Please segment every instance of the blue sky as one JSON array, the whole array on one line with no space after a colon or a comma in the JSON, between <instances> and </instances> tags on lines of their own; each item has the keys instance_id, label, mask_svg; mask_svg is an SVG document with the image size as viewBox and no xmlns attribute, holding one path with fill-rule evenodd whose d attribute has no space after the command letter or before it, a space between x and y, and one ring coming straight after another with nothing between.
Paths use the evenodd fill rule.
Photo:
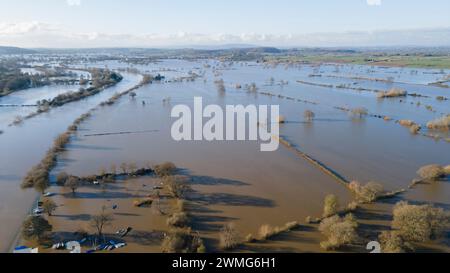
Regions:
<instances>
[{"instance_id":1,"label":"blue sky","mask_svg":"<svg viewBox=\"0 0 450 273\"><path fill-rule=\"evenodd\" d=\"M329 42L337 45L358 42L354 32L360 32L362 44L369 43L390 44L396 35L383 35L387 31L400 31L407 32L407 37L431 30L436 39L435 43L448 43L436 30L443 31L446 38L450 24L450 1L440 0L292 0L126 0L0 0L0 44L11 43L15 45L31 47L52 46L51 38L55 46L83 46L128 45L123 41L125 37L130 46L137 46L228 43L287 44L306 43L310 40L316 43L327 43L325 33L333 33ZM374 40L373 34L369 42L367 35L374 31L382 35ZM426 33L424 37L430 39L430 33ZM417 43L421 43L419 35ZM410 44L413 40L404 42Z\"/></svg>"}]
</instances>

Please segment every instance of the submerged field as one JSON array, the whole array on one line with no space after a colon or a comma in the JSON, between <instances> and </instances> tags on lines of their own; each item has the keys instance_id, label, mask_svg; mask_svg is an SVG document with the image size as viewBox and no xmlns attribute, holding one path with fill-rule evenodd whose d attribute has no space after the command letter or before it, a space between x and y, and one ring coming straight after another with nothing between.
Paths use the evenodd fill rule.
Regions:
<instances>
[{"instance_id":1,"label":"submerged field","mask_svg":"<svg viewBox=\"0 0 450 273\"><path fill-rule=\"evenodd\" d=\"M140 73L162 74L166 77L163 81L143 86L134 91L136 96L122 96L115 104L100 106L81 124L57 159L57 166L49 173L53 185L47 191L55 193L52 199L58 206L49 220L53 227L53 242L73 240L73 233L82 229L93 234L91 219L105 205L114 217L104 233L114 238L116 231L129 227L133 230L125 237L117 240L126 242L128 246L114 251L131 252L160 252L162 239L169 231L166 222L176 202L162 189L159 194L160 179L153 175L120 179L114 182L79 186L75 195L67 189L54 184L59 172L83 177L117 169L123 162L140 168L170 161L178 167L177 174L186 176L191 189L186 194L186 210L190 216L190 226L204 242L207 251L221 251L219 240L222 227L231 222L242 237L252 234L256 238L262 225L280 227L295 220L299 226L263 242L253 242L239 246L233 251L254 252L323 252L319 243L325 239L318 230L318 225L304 222L307 217L317 218L322 216L324 199L329 194L334 194L343 208L355 198L344 185L296 152L300 151L315 159L348 181L377 181L388 191L407 189L420 167L430 164L448 165L450 161L449 132L427 130L427 122L449 114L450 101L436 97L450 98L450 89L429 84L443 82L450 71L355 65L334 65L268 64L239 62L231 63L212 60L188 61L170 59L144 65L133 65L117 62L88 63L87 66L123 69L133 66ZM7 127L0 137L2 155L0 159L1 210L0 221L9 223L1 234L2 249L8 249L23 218L34 202L34 193L18 189L20 182L27 171L41 159L55 138L80 115L114 95L139 83L141 75L121 72L125 78L121 83L85 100L69 104L27 121L19 126ZM259 152L259 142L237 141L227 142L187 141L175 142L169 133L174 120L170 116L171 108L178 104L192 105L195 97L203 97L203 104L234 105L279 105L286 122L279 125L283 142L276 152ZM360 224L358 231L363 241L341 251L366 252L365 243L376 239L380 232L389 229L394 203L404 200L414 203L426 203L450 210L450 187L447 180L428 185L420 185L392 198L363 206L354 213ZM450 251L447 235L437 240L417 245L417 251ZM411 96L380 99L376 94L394 87L405 89ZM137 207L132 203L154 195L158 188L159 212L151 207ZM423 128L417 135L395 121L411 120ZM368 112L361 116L353 115L347 110L364 107ZM315 113L314 119L308 122L303 115L307 109ZM11 115L5 111L0 113L0 120ZM216 83L223 78L223 91Z\"/></svg>"}]
</instances>

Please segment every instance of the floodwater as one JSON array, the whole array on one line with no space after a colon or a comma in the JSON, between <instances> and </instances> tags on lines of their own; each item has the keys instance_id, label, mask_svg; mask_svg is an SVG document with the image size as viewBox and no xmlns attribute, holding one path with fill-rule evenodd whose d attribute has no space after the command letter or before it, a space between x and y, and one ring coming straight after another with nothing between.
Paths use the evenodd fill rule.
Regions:
<instances>
[{"instance_id":1,"label":"floodwater","mask_svg":"<svg viewBox=\"0 0 450 273\"><path fill-rule=\"evenodd\" d=\"M445 165L450 163L450 144L422 136L412 136L406 128L394 123L371 117L356 119L333 107L366 107L371 114L387 115L395 119L411 119L422 125L449 112L450 101L436 101L435 96L450 96L449 89L426 85L444 78L440 70L431 70L340 65L338 71L335 65L274 67L253 63L224 64L216 61L198 61L164 60L147 65L129 65L145 73L162 73L169 82L144 86L138 90L136 99L125 96L114 105L102 107L84 122L65 153L60 156L52 176L61 171L80 176L95 174L103 168L133 162L140 166L172 160L181 170L181 174L189 175L193 191L188 197L193 229L199 231L210 249L217 249L218 233L223 224L233 222L244 236L250 233L256 235L261 225L281 226L290 221L304 221L306 216L320 217L324 197L331 193L338 196L343 206L352 200L349 192L340 184L282 145L276 152L259 152L259 142L217 142L197 141L175 142L169 132L175 119L169 117L173 106L179 104L192 106L194 97L202 96L204 105L217 104L223 107L229 104L278 105L287 122L280 126L280 134L297 148L322 162L349 180L376 181L384 185L388 191L407 187L421 166L434 163ZM87 102L70 104L28 121L20 127L9 129L0 138L3 152L0 165L1 199L1 221L19 223L30 206L33 194L19 190L20 179L31 166L38 162L56 135L64 130L77 116L114 93L134 84L140 79L127 73L124 81L117 86L107 90ZM51 221L58 235L75 231L80 227L89 228L89 216L97 213L102 205L118 205L114 222L107 233L130 225L141 234L149 236L167 230L163 217L152 214L148 209L132 207L133 200L147 195L150 188L159 182L153 178L141 178L112 185L106 190L84 187L77 198L67 195L66 190L55 187L50 190L59 194L54 198L60 206ZM320 234L306 229L291 234L279 242L269 243L247 251L319 251ZM408 201L431 203L448 209L450 205L448 183L420 186L401 197ZM297 80L336 85L352 83L352 86L386 90L392 87L401 87L412 93L418 93L429 97L413 97L378 100L375 93L300 84ZM393 202L375 204L359 215L366 229L389 225L389 215ZM158 240L141 240L137 236L121 251L156 252L160 250ZM246 92L244 89L234 89L236 84L246 85L255 82L260 91L318 103L314 104ZM174 78L190 75L189 71L203 76L192 82L170 82ZM117 69L129 67L126 63L105 62L88 65ZM316 119L310 124L304 122L303 113L306 109L316 113ZM394 77L394 83L356 79L350 77L381 78ZM213 80L224 78L226 89L224 94L218 92ZM130 132L130 134L94 136L90 134ZM2 233L2 242L16 231ZM427 110L424 105L432 106L434 111ZM321 74L321 77L308 77L312 74ZM162 102L170 96L170 103Z\"/></svg>"},{"instance_id":2,"label":"floodwater","mask_svg":"<svg viewBox=\"0 0 450 273\"><path fill-rule=\"evenodd\" d=\"M161 66L167 66L165 71L178 72L174 76L193 69L206 70L205 81L201 78L194 82L155 84L139 88L136 99L122 98L117 105L103 108L86 121L66 152L61 157L54 174L60 171L82 176L98 173L102 169L109 169L111 165L134 162L139 166L167 161L172 161L192 178L193 193L188 196L193 212L193 228L201 234L211 249L217 249L218 232L225 223L233 222L242 234L257 234L259 227L264 224L279 226L294 220L302 222L306 216L320 217L324 196L330 193L336 194L344 206L352 198L344 187L281 145L277 152L259 152L259 142L208 142L204 141L176 142L171 138L170 128L174 120L169 117L172 106L179 104L192 105L194 96L202 96L204 104L233 105L237 104L280 105L281 113L288 121L280 127L281 135L298 148L324 163L348 179L364 182L376 181L384 185L387 190L397 190L408 186L419 167L430 163L449 164L450 145L444 141L437 142L422 136L412 136L407 129L395 123L373 118L355 119L333 106L366 107L370 113L387 115L397 119L412 119L422 124L448 111L449 102L439 102L432 98L408 98L402 104L399 99L377 100L375 94L297 84L298 79L306 80L314 68L305 66L300 68L267 68L254 64L246 65L236 64L219 68L220 64L214 62L226 84L226 94L218 94L211 71L194 62L187 67L188 62L171 60L156 64L156 68L139 68L148 71L164 71ZM63 206L61 213L65 215L72 206L66 206L67 202L83 209L86 215L97 213L101 204L119 204L116 220L110 231L121 228L126 224L157 230L165 228L160 221L153 225L148 222L148 211L129 207L136 196L122 195L136 185L128 181L113 201L92 192L92 198L61 199ZM415 190L404 196L407 200L431 203L444 207L449 205L450 188L443 185L437 190ZM265 245L266 250L319 251L317 233L300 232L299 237L308 237L310 244L294 243ZM406 73L405 79L415 84L400 84L409 91L429 95L445 95L446 89L416 84L423 81ZM316 105L250 93L233 87L237 82L243 85L255 82L261 92L268 92L316 102ZM158 251L156 242L142 242L129 245L128 251ZM304 123L303 112L308 109L316 112L316 119L312 124ZM409 101L431 104L440 113L418 108ZM89 136L89 135L116 132L137 132L125 135ZM75 217L70 220L77 226L88 223L88 217L81 221ZM68 227L68 221L53 223L62 230ZM389 213L393 206L375 205ZM360 85L366 87L376 83L363 80ZM387 84L377 82L377 88L390 88ZM289 81L287 85L276 85L280 80ZM274 77L275 84L268 84L269 77ZM171 98L170 105L162 101L167 97ZM425 74L431 82L437 80ZM323 70L335 68L324 66Z\"/></svg>"},{"instance_id":3,"label":"floodwater","mask_svg":"<svg viewBox=\"0 0 450 273\"><path fill-rule=\"evenodd\" d=\"M40 162L48 149L52 146L54 138L65 131L68 126L77 118L82 114L109 98L117 92L123 91L139 83L142 76L127 73L123 73L124 79L115 86L107 89L96 95L77 102L70 103L28 120L18 126L8 127L0 137L0 183L1 187L0 196L0 221L2 224L2 231L0 234L0 250L6 251L18 231L22 221L30 209L36 198L36 193L32 190L24 191L20 189L20 184L22 179L30 168ZM25 91L32 93L33 89Z\"/></svg>"}]
</instances>

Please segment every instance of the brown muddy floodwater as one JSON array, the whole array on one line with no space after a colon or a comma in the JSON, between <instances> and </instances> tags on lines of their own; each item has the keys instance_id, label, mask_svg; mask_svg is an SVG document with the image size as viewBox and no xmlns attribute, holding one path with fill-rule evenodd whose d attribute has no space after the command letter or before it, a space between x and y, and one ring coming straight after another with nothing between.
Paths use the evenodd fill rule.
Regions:
<instances>
[{"instance_id":1,"label":"brown muddy floodwater","mask_svg":"<svg viewBox=\"0 0 450 273\"><path fill-rule=\"evenodd\" d=\"M448 132L443 133L440 142L421 135L414 136L405 128L395 123L372 117L357 119L334 107L366 107L370 114L384 115L397 119L411 119L424 126L429 121L448 113L450 101L436 101L436 95L446 95L449 90L425 85L438 79L425 71L411 73L408 69L353 66L324 65L320 67L302 66L268 66L252 63L221 63L217 61L207 61L212 68L202 68L205 61L193 62L167 60L148 66L136 66L142 71L161 72L168 71L168 82L145 86L137 90L137 98L123 97L114 105L102 107L83 123L64 153L59 156L57 166L52 172L52 179L60 171L79 176L95 175L102 169L109 170L113 164L118 167L122 163L134 163L140 167L171 161L179 167L179 173L188 176L193 191L188 194L188 210L192 216L192 229L199 232L209 251L218 251L219 231L225 223L233 223L242 235L257 235L260 225L280 226L292 221L303 223L306 216L321 217L324 196L335 193L343 207L353 199L347 188L283 145L275 152L260 152L260 143L248 141L217 142L197 141L175 142L169 132L175 119L169 117L173 106L179 104L192 106L194 97L201 96L204 104L233 105L239 104L278 105L287 122L280 126L280 132L293 146L325 164L348 180L380 182L388 190L407 188L421 166L435 163L445 165L450 164L450 144L442 139L449 138ZM56 193L54 200L59 206L51 220L55 234L63 240L81 228L92 231L89 222L92 214L98 214L103 205L113 211L114 221L105 232L110 233L130 226L134 230L125 240L128 245L119 252L161 252L161 238L167 230L166 218L150 208L135 208L132 202L153 193L152 188L161 182L155 177L142 177L107 185L82 187L74 197L65 189L54 186L49 190ZM392 207L397 201L406 200L415 203L430 203L450 210L450 183L444 181L431 185L421 185L396 198L363 207L356 215L360 223L360 231L365 238L376 241L378 233L390 227ZM265 243L251 244L236 251L246 252L319 252L322 238L315 226L303 225L297 230L277 237ZM398 86L428 97L376 100L376 94L345 89L313 86L297 83L297 80L312 81L323 84L351 84L357 87L387 89ZM421 246L418 251L449 251L448 236L441 241ZM387 77L396 74L395 83L376 82L368 80L348 80L353 76ZM204 76L193 82L172 82L172 78L187 75L190 70ZM255 82L259 92L269 92L276 95L272 97L235 88L236 84L246 85ZM311 110L317 115L313 123L304 123L304 110ZM221 94L213 82L220 78L224 78L226 91ZM127 65L107 62L96 64L119 68ZM162 201L162 208L170 210L170 199ZM364 248L342 250L364 252ZM311 79L311 73L324 75ZM428 110L423 105L431 105L435 111ZM325 77L338 74L342 77ZM162 101L170 97L169 103Z\"/></svg>"},{"instance_id":2,"label":"brown muddy floodwater","mask_svg":"<svg viewBox=\"0 0 450 273\"><path fill-rule=\"evenodd\" d=\"M219 229L226 223L233 222L242 234L257 234L259 226L266 224L281 226L290 221L302 221L307 216L320 216L324 197L330 193L336 194L343 203L349 202L350 196L346 189L311 165L283 147L275 152L259 152L259 142L177 142L171 139L170 128L173 121L170 117L171 106L162 104L163 97L172 96L171 104L183 103L191 104L194 96L201 96L210 103L225 104L242 103L246 104L257 103L266 104L270 102L263 98L257 99L242 92L236 94L231 98L217 96L216 90L210 85L201 85L181 83L148 86L140 89L135 100L124 98L118 105L103 108L84 124L76 137L68 147L68 151L61 157L59 165L55 172L63 171L80 176L97 173L102 167L107 169L114 163L117 167L123 162L136 162L138 166L143 166L148 162L155 164L165 161L172 161L181 169L181 173L189 175L194 192L188 195L193 215L193 229L200 232L210 246L216 247ZM146 209L129 208L134 198L123 193L131 187L137 187L129 180L122 190L117 190L117 198L93 194L91 198L64 199L62 208L58 209L58 214L68 214L73 206L82 207L83 215L95 214L102 205L92 205L92 198L98 204L111 202L119 204L117 221L110 229L119 229L123 222L138 226L147 225L150 229L157 230L164 228L159 222L150 220ZM105 132L140 132L158 129L158 132L93 137L85 136ZM155 245L130 245L128 251L155 251ZM70 216L75 227L88 222ZM67 229L67 221L63 221L61 230ZM140 105L141 99L147 102L145 106ZM59 228L59 220L54 225Z\"/></svg>"}]
</instances>

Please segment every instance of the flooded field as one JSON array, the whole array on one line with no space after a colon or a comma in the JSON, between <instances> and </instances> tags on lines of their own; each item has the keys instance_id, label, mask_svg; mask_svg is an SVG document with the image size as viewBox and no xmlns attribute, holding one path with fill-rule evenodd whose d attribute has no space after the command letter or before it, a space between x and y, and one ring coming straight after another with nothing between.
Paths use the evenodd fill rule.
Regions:
<instances>
[{"instance_id":1,"label":"flooded field","mask_svg":"<svg viewBox=\"0 0 450 273\"><path fill-rule=\"evenodd\" d=\"M55 185L56 176L62 172L81 177L94 175L132 163L138 167L153 166L166 161L174 162L178 169L177 174L187 176L191 189L186 196L186 209L191 216L190 227L204 240L207 251L220 251L219 235L223 226L231 222L243 237L252 234L256 237L262 225L281 226L293 221L301 223L299 228L264 242L252 242L235 250L246 252L321 252L320 243L324 239L315 225L304 222L307 217L322 218L324 198L334 193L343 208L353 201L353 194L334 177L295 152L300 151L319 162L347 181L379 182L387 192L407 189L420 167L431 164L449 165L450 159L449 131L432 132L426 128L428 122L449 114L450 101L436 97L450 98L450 89L429 85L443 79L450 71L440 70L348 65L265 64L253 62L223 62L216 60L189 61L169 59L138 66L116 61L85 63L86 67L106 67L120 72L124 77L122 82L82 101L70 103L27 121L23 125L10 127L4 126L19 110L0 109L0 129L6 130L0 137L1 156L0 161L0 222L7 223L0 235L1 249L7 250L14 241L19 225L37 198L35 192L20 190L20 182L30 168L38 163L57 135L63 132L76 118L114 95L138 84L143 76L123 71L131 68L142 74L163 75L165 80L139 87L133 96L122 96L115 104L100 106L79 127L57 159L57 166L49 173L53 186L47 190L56 194L53 198L58 207L49 221L58 240L67 240L80 229L91 230L90 219L104 206L111 210L114 219L104 232L112 235L118 230L129 227L134 230L124 240L128 245L117 252L161 252L161 240L168 231L166 221L174 201L163 194L159 213L150 208L133 206L133 202L152 195L160 184L160 178L148 176L119 180L110 184L81 186L73 196L66 188ZM261 152L259 141L174 141L170 133L174 120L171 116L172 107L181 103L193 107L194 97L202 97L204 105L216 104L225 109L226 105L278 105L285 122L280 124L280 135L284 141L275 152ZM355 212L364 240L376 240L379 232L389 229L394 204L402 199L419 204L426 203L450 210L450 187L447 180L429 185L420 185L392 198L365 205ZM22 91L0 98L0 104L31 104L36 100L54 96L67 87L51 86ZM450 251L448 238L419 246L422 251ZM395 87L405 89L411 96L380 99L377 94ZM411 120L422 127L421 134L412 134L409 129L397 123L401 120ZM352 115L349 110L362 107L367 110L363 117ZM313 122L306 121L304 115L307 110L314 112ZM349 251L365 252L365 244L359 244ZM217 82L223 78L224 91L218 90Z\"/></svg>"}]
</instances>

